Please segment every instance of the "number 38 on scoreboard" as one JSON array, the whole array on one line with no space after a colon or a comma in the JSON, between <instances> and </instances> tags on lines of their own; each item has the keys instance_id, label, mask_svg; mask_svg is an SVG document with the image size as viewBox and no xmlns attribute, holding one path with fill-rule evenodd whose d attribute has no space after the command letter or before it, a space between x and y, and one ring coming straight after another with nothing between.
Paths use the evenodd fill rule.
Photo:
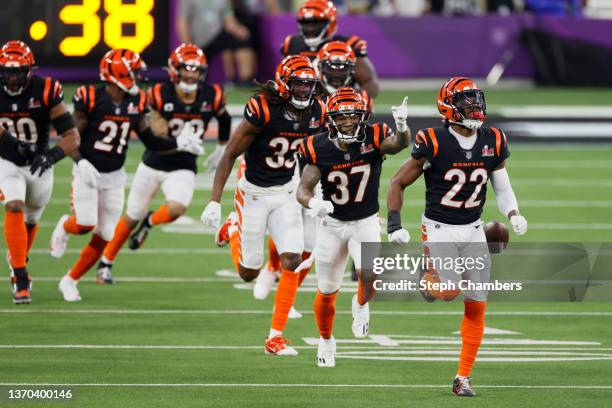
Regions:
<instances>
[{"instance_id":1,"label":"number 38 on scoreboard","mask_svg":"<svg viewBox=\"0 0 612 408\"><path fill-rule=\"evenodd\" d=\"M100 41L102 31L104 38L104 43L110 48L127 48L140 53L154 40L154 20L151 14L154 4L154 0L136 0L131 4L125 4L120 0L82 0L82 4L72 4L64 6L59 13L60 20L65 24L73 24L82 25L82 35L66 37L59 45L59 51L66 56L83 56L90 52ZM133 35L123 35L123 28L124 24L132 24L135 28ZM102 22L98 14L102 5L107 15Z\"/></svg>"}]
</instances>

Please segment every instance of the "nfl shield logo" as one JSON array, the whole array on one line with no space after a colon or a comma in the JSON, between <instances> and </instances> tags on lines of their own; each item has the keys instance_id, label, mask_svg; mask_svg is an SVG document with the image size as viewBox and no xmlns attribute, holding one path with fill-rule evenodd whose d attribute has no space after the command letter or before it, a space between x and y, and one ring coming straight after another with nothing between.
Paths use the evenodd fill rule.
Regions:
<instances>
[{"instance_id":1,"label":"nfl shield logo","mask_svg":"<svg viewBox=\"0 0 612 408\"><path fill-rule=\"evenodd\" d=\"M466 159L470 160L472 157L472 152L470 151L466 151L465 153Z\"/></svg>"},{"instance_id":2,"label":"nfl shield logo","mask_svg":"<svg viewBox=\"0 0 612 408\"><path fill-rule=\"evenodd\" d=\"M350 155L349 153L345 153L344 155L344 159L346 160L350 160Z\"/></svg>"},{"instance_id":3,"label":"nfl shield logo","mask_svg":"<svg viewBox=\"0 0 612 408\"><path fill-rule=\"evenodd\" d=\"M12 111L17 111L18 109L18 105L16 104L12 104L11 107Z\"/></svg>"},{"instance_id":4,"label":"nfl shield logo","mask_svg":"<svg viewBox=\"0 0 612 408\"><path fill-rule=\"evenodd\" d=\"M298 129L300 125L299 126L299 122L298 124L297 122L293 124L293 129L296 130Z\"/></svg>"},{"instance_id":5,"label":"nfl shield logo","mask_svg":"<svg viewBox=\"0 0 612 408\"><path fill-rule=\"evenodd\" d=\"M118 107L116 107L115 110L115 114L118 115L121 113L121 109Z\"/></svg>"}]
</instances>

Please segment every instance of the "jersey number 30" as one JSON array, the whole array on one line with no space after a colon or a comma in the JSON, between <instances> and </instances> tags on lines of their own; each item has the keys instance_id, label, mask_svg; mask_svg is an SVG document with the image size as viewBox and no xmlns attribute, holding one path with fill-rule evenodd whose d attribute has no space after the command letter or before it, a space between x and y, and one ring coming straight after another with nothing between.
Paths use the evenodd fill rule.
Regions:
<instances>
[{"instance_id":1,"label":"jersey number 30","mask_svg":"<svg viewBox=\"0 0 612 408\"><path fill-rule=\"evenodd\" d=\"M447 206L455 208L459 208L463 206L466 208L472 208L480 205L481 201L476 199L488 179L488 175L486 170L482 168L478 168L472 172L469 178L469 182L477 184L472 194L465 202L454 200L454 198L464 186L466 182L466 175L464 171L460 169L452 169L446 172L443 180L451 181L456 180L455 184L452 187L444 196L441 201L441 204Z\"/></svg>"}]
</instances>

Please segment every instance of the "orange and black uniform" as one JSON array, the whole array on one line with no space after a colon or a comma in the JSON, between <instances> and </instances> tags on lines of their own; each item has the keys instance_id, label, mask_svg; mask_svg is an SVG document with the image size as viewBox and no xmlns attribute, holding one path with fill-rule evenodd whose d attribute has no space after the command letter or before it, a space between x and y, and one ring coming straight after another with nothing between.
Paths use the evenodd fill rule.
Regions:
<instances>
[{"instance_id":1,"label":"orange and black uniform","mask_svg":"<svg viewBox=\"0 0 612 408\"><path fill-rule=\"evenodd\" d=\"M478 128L476 142L472 148L468 150L463 149L456 138L450 133L447 127L422 129L417 133L412 153L414 159L426 158L427 162L424 173L426 188L426 199L425 218L447 224L460 225L470 224L480 219L486 199L487 182L491 172L510 155L505 135L497 128Z\"/></svg>"},{"instance_id":2,"label":"orange and black uniform","mask_svg":"<svg viewBox=\"0 0 612 408\"><path fill-rule=\"evenodd\" d=\"M349 37L341 35L335 34L327 41L323 42L314 50L307 45L306 44L302 35L287 35L281 45L281 53L283 56L294 55L302 55L312 59L316 58L317 55L320 48L330 41L337 41L346 42L353 50L357 58L367 57L367 42L359 37L355 35Z\"/></svg>"},{"instance_id":3,"label":"orange and black uniform","mask_svg":"<svg viewBox=\"0 0 612 408\"><path fill-rule=\"evenodd\" d=\"M324 130L325 122L324 118L325 110L324 103L315 98L312 105L309 120L300 122L291 120L285 116L283 104L271 104L262 94L251 97L245 108L244 116L249 123L259 128L259 132L245 154L246 169L245 176L248 182L261 187L267 187L287 184L293 178L296 161L295 155L303 139L307 136L319 133Z\"/></svg>"},{"instance_id":4,"label":"orange and black uniform","mask_svg":"<svg viewBox=\"0 0 612 408\"><path fill-rule=\"evenodd\" d=\"M52 121L48 115L51 109L63 102L63 92L61 84L57 80L47 77L32 76L29 86L20 95L12 96L0 89L0 124L19 139L37 145L38 152L48 150L49 133ZM24 166L28 164L27 159L19 154L16 147L0 142L0 157L13 163L18 166Z\"/></svg>"},{"instance_id":5,"label":"orange and black uniform","mask_svg":"<svg viewBox=\"0 0 612 408\"><path fill-rule=\"evenodd\" d=\"M353 221L363 219L375 214L379 211L378 192L384 154L380 154L380 147L384 139L393 135L393 131L385 124L376 123L372 125L366 125L365 132L365 137L363 141L349 144L348 151L341 150L330 138L328 132L308 137L300 149L300 159L307 164L316 165L321 173L321 181L324 199L333 203L335 211L329 216L341 221Z\"/></svg>"},{"instance_id":6,"label":"orange and black uniform","mask_svg":"<svg viewBox=\"0 0 612 408\"><path fill-rule=\"evenodd\" d=\"M198 130L206 130L210 121L213 117L217 119L219 126L219 141L228 141L231 127L231 118L225 109L225 98L222 87L217 84L208 84L204 83L199 87L194 103L184 104L177 95L174 84L169 82L155 84L148 92L151 108L159 113L168 123L170 136L176 138L186 122L190 122ZM151 150L146 150L143 156L143 163L154 169L167 172L184 169L197 172L196 156L190 153L184 152L163 155Z\"/></svg>"}]
</instances>

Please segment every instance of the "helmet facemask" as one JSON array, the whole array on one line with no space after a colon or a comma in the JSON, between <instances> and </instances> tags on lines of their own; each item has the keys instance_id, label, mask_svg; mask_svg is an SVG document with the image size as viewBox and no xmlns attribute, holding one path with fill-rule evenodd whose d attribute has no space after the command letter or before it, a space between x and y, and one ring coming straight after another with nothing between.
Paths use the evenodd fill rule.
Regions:
<instances>
[{"instance_id":1,"label":"helmet facemask","mask_svg":"<svg viewBox=\"0 0 612 408\"><path fill-rule=\"evenodd\" d=\"M298 21L299 31L303 38L307 46L311 48L317 48L326 38L328 27L329 29L330 22L326 20L320 19L306 19Z\"/></svg>"},{"instance_id":2,"label":"helmet facemask","mask_svg":"<svg viewBox=\"0 0 612 408\"><path fill-rule=\"evenodd\" d=\"M451 103L454 110L459 115L459 121L450 121L469 129L475 130L480 128L484 122L486 115L486 106L484 94L481 90L466 90L468 91L458 92L453 95Z\"/></svg>"},{"instance_id":3,"label":"helmet facemask","mask_svg":"<svg viewBox=\"0 0 612 408\"><path fill-rule=\"evenodd\" d=\"M207 68L198 65L186 64L181 64L178 71L178 83L177 85L180 90L186 93L195 93L198 89L200 85L204 80L206 76ZM197 77L193 74L197 72ZM188 74L184 75L186 71Z\"/></svg>"},{"instance_id":4,"label":"helmet facemask","mask_svg":"<svg viewBox=\"0 0 612 408\"><path fill-rule=\"evenodd\" d=\"M0 69L0 82L5 92L11 96L16 96L21 94L28 85L31 77L32 66L22 66L12 67L2 66Z\"/></svg>"},{"instance_id":5,"label":"helmet facemask","mask_svg":"<svg viewBox=\"0 0 612 408\"><path fill-rule=\"evenodd\" d=\"M307 108L311 105L316 88L317 83L316 79L291 79L286 83L290 94L289 99L289 103L297 109L303 109Z\"/></svg>"},{"instance_id":6,"label":"helmet facemask","mask_svg":"<svg viewBox=\"0 0 612 408\"><path fill-rule=\"evenodd\" d=\"M369 117L369 112L362 110L355 110L351 110L331 112L327 114L332 132L331 131L332 136L340 142L348 144L358 142L363 142L365 139L365 125Z\"/></svg>"},{"instance_id":7,"label":"helmet facemask","mask_svg":"<svg viewBox=\"0 0 612 408\"><path fill-rule=\"evenodd\" d=\"M321 77L322 82L328 92L331 93L342 87L349 86L352 81L355 70L355 66L352 62L344 61L333 61L327 60L320 63Z\"/></svg>"}]
</instances>

